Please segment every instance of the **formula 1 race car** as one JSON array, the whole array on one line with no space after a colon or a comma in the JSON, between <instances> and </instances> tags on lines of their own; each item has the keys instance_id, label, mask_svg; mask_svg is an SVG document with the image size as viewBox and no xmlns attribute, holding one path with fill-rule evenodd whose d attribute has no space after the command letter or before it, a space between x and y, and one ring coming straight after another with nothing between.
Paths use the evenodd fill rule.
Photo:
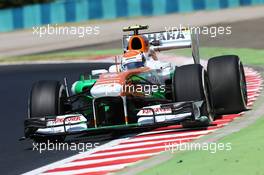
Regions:
<instances>
[{"instance_id":1,"label":"formula 1 race car","mask_svg":"<svg viewBox=\"0 0 264 175\"><path fill-rule=\"evenodd\" d=\"M72 84L70 93L66 80L63 85L58 81L41 81L37 82L33 85L29 99L29 114L24 123L25 131L25 137L36 140L40 138L50 139L55 138L63 138L67 135L117 129L142 128L152 128L177 124L182 124L183 127L208 127L215 117L225 114L238 113L247 110L247 93L246 84L243 66L238 56L232 55L227 55L214 57L209 60L206 69L200 64L198 36L187 29L182 30L166 31L150 33L143 33L139 34L139 30L148 29L147 25L137 25L124 28L123 31L133 33L123 36L123 44L124 54L120 57L121 62L113 65L108 69L93 70L90 75L81 75L79 80ZM191 48L194 62L194 64L179 66L171 64L173 63L161 62L157 57L156 52L161 51L182 48Z\"/></svg>"}]
</instances>

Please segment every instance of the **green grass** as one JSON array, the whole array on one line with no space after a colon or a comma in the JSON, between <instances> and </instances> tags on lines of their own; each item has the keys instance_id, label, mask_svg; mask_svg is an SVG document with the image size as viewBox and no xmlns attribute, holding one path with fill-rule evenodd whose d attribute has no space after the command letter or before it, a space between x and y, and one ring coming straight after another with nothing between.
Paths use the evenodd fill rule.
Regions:
<instances>
[{"instance_id":1,"label":"green grass","mask_svg":"<svg viewBox=\"0 0 264 175\"><path fill-rule=\"evenodd\" d=\"M8 57L4 57L0 58L0 63L8 62L27 61L36 61L43 60L47 61L52 60L64 60L83 59L88 59L106 56L111 56L118 55L123 52L122 51L121 49L111 49L107 50L100 50L90 51L92 50L84 51L75 51L69 52L71 51L53 53L45 54L40 54L25 56Z\"/></svg>"},{"instance_id":2,"label":"green grass","mask_svg":"<svg viewBox=\"0 0 264 175\"><path fill-rule=\"evenodd\" d=\"M249 65L258 65L263 66L264 64L264 50L255 49L239 48L230 48L210 47L201 47L200 50L200 54L201 58L206 59L216 56L222 55L226 55L231 54L238 55L244 64ZM168 53L172 53L178 55L187 56L191 56L191 50L189 49L179 49L181 50L176 50L168 51Z\"/></svg>"},{"instance_id":3,"label":"green grass","mask_svg":"<svg viewBox=\"0 0 264 175\"><path fill-rule=\"evenodd\" d=\"M263 130L264 126L264 118L260 118L256 123L236 133L230 135L219 141L219 143L231 143L232 150L228 151L219 151L213 154L208 151L190 151L180 152L174 155L173 158L151 169L146 170L140 174L145 175L161 175L165 174L186 175L242 175L264 175L264 134Z\"/></svg>"},{"instance_id":4,"label":"green grass","mask_svg":"<svg viewBox=\"0 0 264 175\"><path fill-rule=\"evenodd\" d=\"M9 62L25 61L52 60L62 60L85 59L89 59L98 57L109 56L119 55L122 54L122 49L110 49L106 50L97 50L91 51L93 50L81 51L71 51L61 52L46 54L39 54L27 56L5 57L0 58L0 63ZM253 65L264 66L264 50L251 49L239 48L222 48L206 47L202 47L201 46L200 51L201 58L206 59L210 58L215 56L222 55L232 54L239 55L242 61L245 65ZM177 50L173 50L165 52L163 53L165 53L182 56L191 56L191 49L181 49Z\"/></svg>"}]
</instances>

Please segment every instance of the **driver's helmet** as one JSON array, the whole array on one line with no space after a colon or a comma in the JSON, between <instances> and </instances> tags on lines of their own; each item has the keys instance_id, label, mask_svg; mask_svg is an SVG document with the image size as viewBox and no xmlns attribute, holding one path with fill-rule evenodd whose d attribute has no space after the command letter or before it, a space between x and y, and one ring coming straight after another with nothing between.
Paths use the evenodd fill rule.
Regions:
<instances>
[{"instance_id":1,"label":"driver's helmet","mask_svg":"<svg viewBox=\"0 0 264 175\"><path fill-rule=\"evenodd\" d=\"M140 68L141 67L145 67L145 63L146 63L145 57L142 52L135 50L131 50L127 51L122 57L121 64L121 69L124 71L132 69Z\"/></svg>"}]
</instances>

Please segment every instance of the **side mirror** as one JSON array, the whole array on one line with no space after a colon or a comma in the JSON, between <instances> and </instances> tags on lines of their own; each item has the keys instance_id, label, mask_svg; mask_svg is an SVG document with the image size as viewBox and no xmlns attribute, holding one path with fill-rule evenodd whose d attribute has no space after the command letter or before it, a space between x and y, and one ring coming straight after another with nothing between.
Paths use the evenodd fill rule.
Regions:
<instances>
[{"instance_id":1,"label":"side mirror","mask_svg":"<svg viewBox=\"0 0 264 175\"><path fill-rule=\"evenodd\" d=\"M116 72L120 72L121 67L120 64L116 64L118 65L113 65L109 67L109 72L112 73Z\"/></svg>"},{"instance_id":2,"label":"side mirror","mask_svg":"<svg viewBox=\"0 0 264 175\"><path fill-rule=\"evenodd\" d=\"M109 72L105 69L100 69L96 70L92 70L91 73L94 77L94 75L99 75L104 73L108 73Z\"/></svg>"}]
</instances>

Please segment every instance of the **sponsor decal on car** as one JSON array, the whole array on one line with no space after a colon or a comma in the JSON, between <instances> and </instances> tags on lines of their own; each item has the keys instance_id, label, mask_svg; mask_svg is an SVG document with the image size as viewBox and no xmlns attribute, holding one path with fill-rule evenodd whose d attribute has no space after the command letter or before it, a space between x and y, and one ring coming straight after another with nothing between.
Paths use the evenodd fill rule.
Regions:
<instances>
[{"instance_id":1,"label":"sponsor decal on car","mask_svg":"<svg viewBox=\"0 0 264 175\"><path fill-rule=\"evenodd\" d=\"M149 115L153 115L153 111L156 115L159 114L168 114L172 113L172 112L171 108L161 108L160 105L156 105L158 106L152 106L146 107L140 110L137 115L140 116Z\"/></svg>"},{"instance_id":2,"label":"sponsor decal on car","mask_svg":"<svg viewBox=\"0 0 264 175\"><path fill-rule=\"evenodd\" d=\"M84 121L82 118L84 117L80 115L64 115L62 116L57 116L55 120L52 120L47 122L47 126L48 126L62 125L64 122L65 119L65 124L69 124L72 123L70 124L78 123Z\"/></svg>"},{"instance_id":3,"label":"sponsor decal on car","mask_svg":"<svg viewBox=\"0 0 264 175\"><path fill-rule=\"evenodd\" d=\"M72 122L81 121L81 120L80 116L74 116L70 118L67 118L66 121L65 118L55 118L57 119L53 122L57 124L58 123L63 123L64 121L64 120L67 122Z\"/></svg>"}]
</instances>

